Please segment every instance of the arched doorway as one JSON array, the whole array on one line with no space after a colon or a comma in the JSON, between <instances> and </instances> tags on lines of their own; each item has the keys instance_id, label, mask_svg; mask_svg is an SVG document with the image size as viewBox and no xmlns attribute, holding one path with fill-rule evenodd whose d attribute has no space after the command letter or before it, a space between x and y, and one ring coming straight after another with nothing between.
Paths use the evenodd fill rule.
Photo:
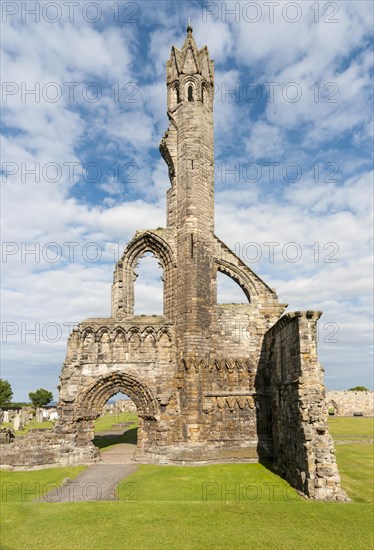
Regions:
<instances>
[{"instance_id":1,"label":"arched doorway","mask_svg":"<svg viewBox=\"0 0 374 550\"><path fill-rule=\"evenodd\" d=\"M81 391L75 402L74 411L74 420L77 446L81 446L93 444L95 435L94 430L95 419L99 418L107 401L115 394L122 393L130 397L136 407L138 419L136 458L142 457L144 453L154 452L156 441L156 428L158 420L158 404L151 390L137 378L127 373L116 372L101 376Z\"/></svg>"},{"instance_id":2,"label":"arched doorway","mask_svg":"<svg viewBox=\"0 0 374 550\"><path fill-rule=\"evenodd\" d=\"M100 449L103 461L107 463L115 464L130 463L134 460L137 444L137 434L138 422L137 409L135 404L126 394L118 393L112 396L104 405L101 415L95 422L95 436L93 442L96 448Z\"/></svg>"},{"instance_id":3,"label":"arched doorway","mask_svg":"<svg viewBox=\"0 0 374 550\"><path fill-rule=\"evenodd\" d=\"M331 416L338 416L339 412L339 410L338 406L336 402L332 400L331 399L328 403L327 407L328 409L328 415Z\"/></svg>"}]
</instances>

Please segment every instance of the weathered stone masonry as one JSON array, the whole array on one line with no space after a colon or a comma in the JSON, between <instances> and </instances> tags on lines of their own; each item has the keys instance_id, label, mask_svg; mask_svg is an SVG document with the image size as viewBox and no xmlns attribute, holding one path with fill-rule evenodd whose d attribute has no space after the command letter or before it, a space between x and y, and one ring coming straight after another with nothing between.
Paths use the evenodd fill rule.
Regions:
<instances>
[{"instance_id":1,"label":"weathered stone masonry","mask_svg":"<svg viewBox=\"0 0 374 550\"><path fill-rule=\"evenodd\" d=\"M316 325L320 312L305 312L282 315L287 305L279 303L276 293L233 253L214 233L214 163L213 130L214 68L206 46L198 50L189 25L185 42L180 51L173 46L167 66L167 96L169 127L161 141L160 151L168 166L171 186L167 194L167 227L137 232L115 267L111 317L86 319L71 334L60 383L59 419L48 443L48 461L63 463L96 460L99 454L92 444L94 423L108 398L120 391L129 395L137 406L139 417L137 459L153 463L197 463L272 459L279 472L308 496L323 499L345 498L340 488L332 441L327 429L322 370L316 355ZM163 269L164 289L164 316L134 316L134 271L138 260L146 252L153 252ZM217 272L232 278L244 291L246 304L217 305ZM5 464L20 465L20 446L28 444L9 443L3 460ZM43 459L34 452L28 455L30 464L39 464Z\"/></svg>"},{"instance_id":2,"label":"weathered stone masonry","mask_svg":"<svg viewBox=\"0 0 374 550\"><path fill-rule=\"evenodd\" d=\"M364 416L374 417L374 391L352 391L327 391L326 393L327 407L333 409L335 415L340 416L353 416L356 414L361 414Z\"/></svg>"}]
</instances>

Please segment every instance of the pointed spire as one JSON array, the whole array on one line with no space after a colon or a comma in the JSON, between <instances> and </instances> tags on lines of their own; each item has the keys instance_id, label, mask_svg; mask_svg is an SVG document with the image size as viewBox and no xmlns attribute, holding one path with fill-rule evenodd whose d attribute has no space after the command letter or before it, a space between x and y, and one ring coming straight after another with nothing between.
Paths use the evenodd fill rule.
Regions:
<instances>
[{"instance_id":1,"label":"pointed spire","mask_svg":"<svg viewBox=\"0 0 374 550\"><path fill-rule=\"evenodd\" d=\"M174 46L172 48L170 60L168 62L167 82L170 83L178 79L180 74L201 74L205 79L213 84L214 80L214 68L213 61L210 60L209 55L208 48L205 46L199 50L193 36L193 30L190 19L188 17L187 29L187 35L183 45L180 50Z\"/></svg>"},{"instance_id":2,"label":"pointed spire","mask_svg":"<svg viewBox=\"0 0 374 550\"><path fill-rule=\"evenodd\" d=\"M193 36L192 34L193 32L193 28L191 25L190 18L188 18L188 22L186 32L187 30L187 35L184 43L182 47L182 51L186 50L188 47L192 47L195 51L198 51L198 49Z\"/></svg>"}]
</instances>

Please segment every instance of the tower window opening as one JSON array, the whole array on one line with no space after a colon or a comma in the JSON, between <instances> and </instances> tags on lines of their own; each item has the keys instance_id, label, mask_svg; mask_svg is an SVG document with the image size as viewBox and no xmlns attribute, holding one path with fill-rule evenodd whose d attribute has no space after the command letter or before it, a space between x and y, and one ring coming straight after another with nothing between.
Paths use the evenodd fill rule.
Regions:
<instances>
[{"instance_id":1,"label":"tower window opening","mask_svg":"<svg viewBox=\"0 0 374 550\"><path fill-rule=\"evenodd\" d=\"M134 311L135 315L163 315L164 306L164 292L163 269L158 259L154 256L152 252L146 252L138 260L134 273L136 280L134 287Z\"/></svg>"},{"instance_id":2,"label":"tower window opening","mask_svg":"<svg viewBox=\"0 0 374 550\"><path fill-rule=\"evenodd\" d=\"M204 87L202 87L202 97L201 95L202 99L202 103L204 103Z\"/></svg>"},{"instance_id":3,"label":"tower window opening","mask_svg":"<svg viewBox=\"0 0 374 550\"><path fill-rule=\"evenodd\" d=\"M177 104L181 103L180 102L180 97L179 88L177 85L176 90L176 96Z\"/></svg>"},{"instance_id":4,"label":"tower window opening","mask_svg":"<svg viewBox=\"0 0 374 550\"><path fill-rule=\"evenodd\" d=\"M193 101L193 90L192 85L189 85L188 88L188 101L191 102Z\"/></svg>"}]
</instances>

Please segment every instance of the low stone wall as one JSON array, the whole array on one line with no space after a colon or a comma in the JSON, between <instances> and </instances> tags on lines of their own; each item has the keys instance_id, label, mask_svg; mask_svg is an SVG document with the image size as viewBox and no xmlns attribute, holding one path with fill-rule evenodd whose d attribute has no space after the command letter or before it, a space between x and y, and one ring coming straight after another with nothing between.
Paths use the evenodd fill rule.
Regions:
<instances>
[{"instance_id":1,"label":"low stone wall","mask_svg":"<svg viewBox=\"0 0 374 550\"><path fill-rule=\"evenodd\" d=\"M353 416L357 413L362 413L362 415L371 417L374 416L374 391L326 391L326 401L329 409L334 409L334 414L337 416Z\"/></svg>"},{"instance_id":2,"label":"low stone wall","mask_svg":"<svg viewBox=\"0 0 374 550\"><path fill-rule=\"evenodd\" d=\"M61 436L48 429L31 431L24 436L19 435L14 438L9 438L0 445L0 467L8 469L23 470L28 470L36 468L54 466L65 466L75 464L83 464L92 462L98 460L100 457L99 453L93 444L82 447L77 446L69 435Z\"/></svg>"}]
</instances>

